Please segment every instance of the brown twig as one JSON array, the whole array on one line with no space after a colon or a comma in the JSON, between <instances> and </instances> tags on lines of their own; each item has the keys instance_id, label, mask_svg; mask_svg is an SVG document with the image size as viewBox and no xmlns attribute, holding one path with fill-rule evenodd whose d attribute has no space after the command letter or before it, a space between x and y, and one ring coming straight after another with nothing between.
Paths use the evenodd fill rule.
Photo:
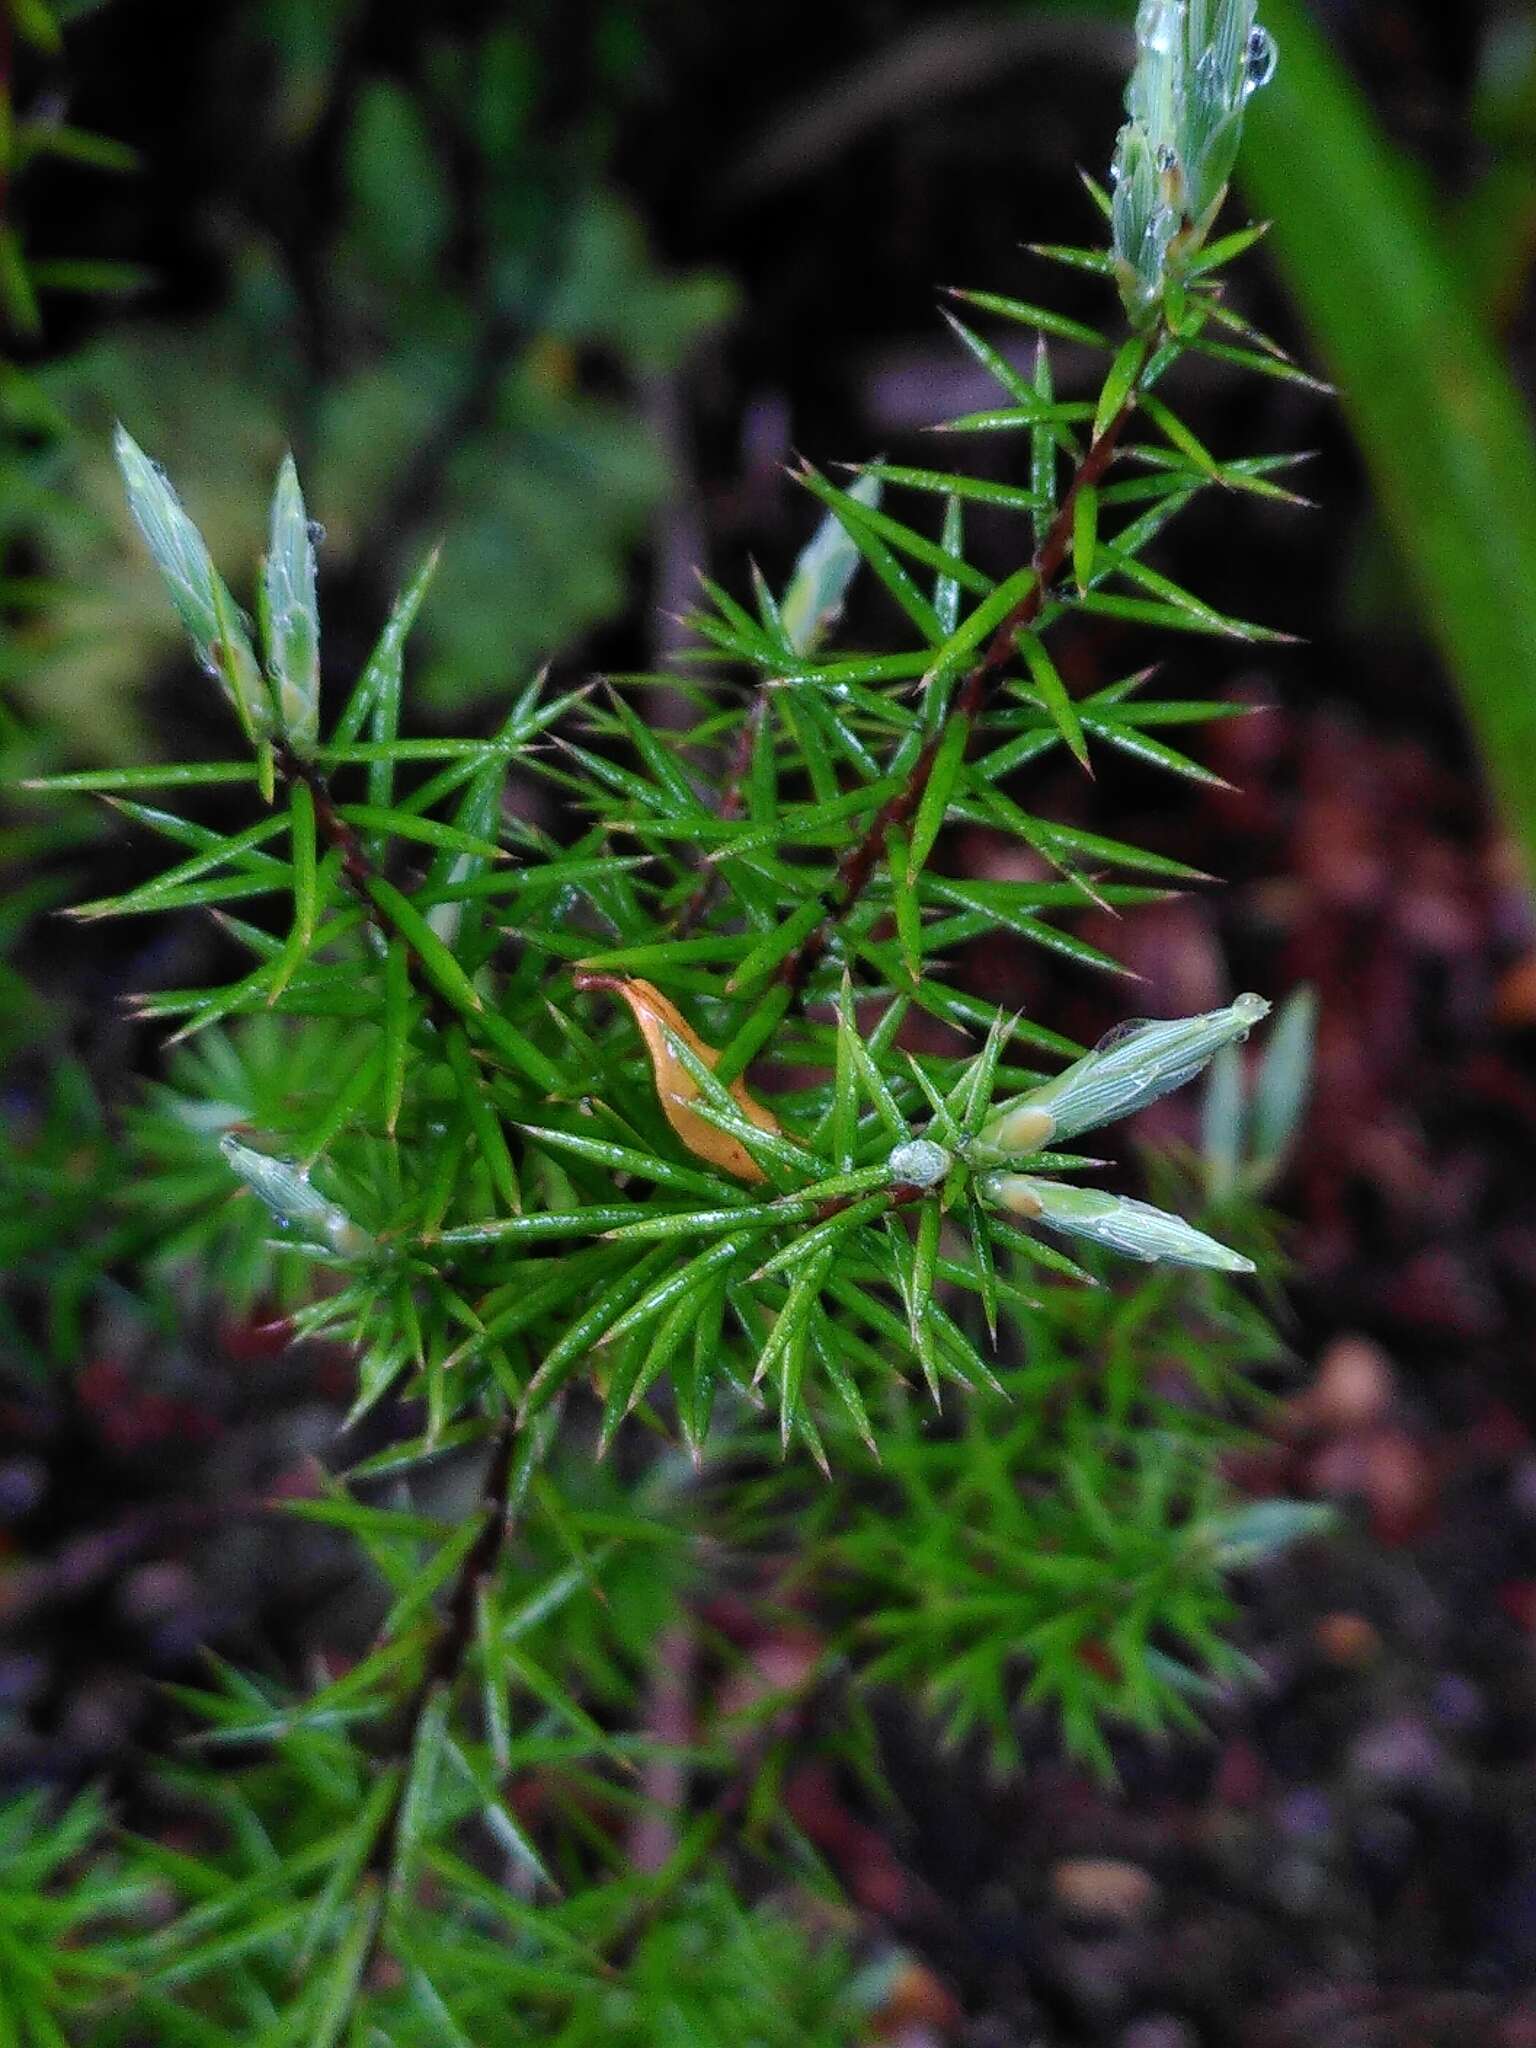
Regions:
<instances>
[{"instance_id":1,"label":"brown twig","mask_svg":"<svg viewBox=\"0 0 1536 2048\"><path fill-rule=\"evenodd\" d=\"M1110 466L1138 399L1135 390L1089 447L1034 558L1034 582L998 626L958 688L948 716L972 725L985 708L990 686L1015 655L1017 635L1035 622L1070 552L1076 506L1083 492L1096 486ZM780 966L779 977L799 1001L811 976L829 951L837 926L863 897L882 856L888 832L909 822L923 801L948 723L929 736L905 784L881 807L860 840L843 855L824 898L826 915Z\"/></svg>"}]
</instances>

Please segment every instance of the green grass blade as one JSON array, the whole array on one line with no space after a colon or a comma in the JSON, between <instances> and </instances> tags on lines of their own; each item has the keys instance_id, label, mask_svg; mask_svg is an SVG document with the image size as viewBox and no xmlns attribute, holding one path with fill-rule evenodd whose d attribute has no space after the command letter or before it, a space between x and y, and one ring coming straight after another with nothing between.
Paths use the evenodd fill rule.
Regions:
<instances>
[{"instance_id":1,"label":"green grass blade","mask_svg":"<svg viewBox=\"0 0 1536 2048\"><path fill-rule=\"evenodd\" d=\"M1372 123L1369 113L1300 0L1266 0L1266 18L1284 53L1272 87L1254 103L1242 172L1249 196L1275 222L1271 243L1331 368L1430 625L1459 681L1492 784L1536 873L1536 459L1529 416L1465 292L1449 251L1438 241L1424 195Z\"/></svg>"}]
</instances>

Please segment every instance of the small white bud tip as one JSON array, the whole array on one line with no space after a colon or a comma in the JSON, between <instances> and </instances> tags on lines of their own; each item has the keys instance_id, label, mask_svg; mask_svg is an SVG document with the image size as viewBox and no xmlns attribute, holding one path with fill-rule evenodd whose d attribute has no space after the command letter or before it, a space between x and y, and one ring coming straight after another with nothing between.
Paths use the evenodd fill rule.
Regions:
<instances>
[{"instance_id":1,"label":"small white bud tip","mask_svg":"<svg viewBox=\"0 0 1536 2048\"><path fill-rule=\"evenodd\" d=\"M948 1173L953 1163L951 1153L930 1139L915 1139L896 1146L889 1155L887 1163L893 1183L925 1188L936 1186Z\"/></svg>"}]
</instances>

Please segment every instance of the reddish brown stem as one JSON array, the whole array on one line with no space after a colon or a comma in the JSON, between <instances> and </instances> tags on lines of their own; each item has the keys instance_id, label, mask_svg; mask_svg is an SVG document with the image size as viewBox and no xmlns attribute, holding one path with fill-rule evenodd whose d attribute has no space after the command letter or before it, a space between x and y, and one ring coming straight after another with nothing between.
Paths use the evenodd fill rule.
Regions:
<instances>
[{"instance_id":1,"label":"reddish brown stem","mask_svg":"<svg viewBox=\"0 0 1536 2048\"><path fill-rule=\"evenodd\" d=\"M724 796L719 807L719 816L725 820L735 819L743 813L745 783L750 770L758 734L763 724L767 708L767 696L760 688L754 697L741 729L733 755ZM719 885L719 869L708 868L674 920L673 931L676 936L686 935L698 922L711 903Z\"/></svg>"},{"instance_id":2,"label":"reddish brown stem","mask_svg":"<svg viewBox=\"0 0 1536 2048\"><path fill-rule=\"evenodd\" d=\"M274 743L277 766L285 782L290 785L301 780L309 787L314 801L317 829L330 846L340 854L343 873L370 908L370 915L377 917L369 895L369 883L376 871L356 831L338 812L325 776L293 748L286 739Z\"/></svg>"},{"instance_id":3,"label":"reddish brown stem","mask_svg":"<svg viewBox=\"0 0 1536 2048\"><path fill-rule=\"evenodd\" d=\"M936 1191L932 1187L903 1182L894 1184L890 1190L890 1208L894 1209L913 1205ZM820 1224L844 1212L865 1197L861 1195L842 1195L826 1199L815 1212L814 1223Z\"/></svg>"},{"instance_id":4,"label":"reddish brown stem","mask_svg":"<svg viewBox=\"0 0 1536 2048\"><path fill-rule=\"evenodd\" d=\"M990 686L1015 656L1017 635L1036 621L1071 547L1077 502L1085 490L1096 487L1108 469L1137 401L1134 391L1088 449L1033 560L1034 582L998 626L958 688L948 716L972 726L987 704ZM843 855L825 898L826 915L795 951L786 957L778 973L798 1000L829 949L838 925L861 900L884 853L887 833L908 823L921 805L947 725L934 732L925 743L905 784L882 806L861 838Z\"/></svg>"},{"instance_id":5,"label":"reddish brown stem","mask_svg":"<svg viewBox=\"0 0 1536 2048\"><path fill-rule=\"evenodd\" d=\"M286 739L278 739L273 746L278 770L287 786L302 780L311 791L315 809L316 828L321 837L340 857L342 872L364 906L370 923L387 944L399 937L379 909L369 885L381 872L354 827L340 815L325 774L301 756ZM425 1001L427 1013L441 1029L454 1022L453 1012L421 969L414 949L406 945L408 970L415 988Z\"/></svg>"}]
</instances>

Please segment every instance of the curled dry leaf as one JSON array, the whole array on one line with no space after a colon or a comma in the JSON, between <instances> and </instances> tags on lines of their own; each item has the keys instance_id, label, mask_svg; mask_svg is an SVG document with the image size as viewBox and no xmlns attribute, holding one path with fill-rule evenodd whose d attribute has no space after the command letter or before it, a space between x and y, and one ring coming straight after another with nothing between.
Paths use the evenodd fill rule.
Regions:
<instances>
[{"instance_id":1,"label":"curled dry leaf","mask_svg":"<svg viewBox=\"0 0 1536 2048\"><path fill-rule=\"evenodd\" d=\"M714 1069L720 1053L704 1043L670 1000L646 980L626 976L578 971L574 977L577 987L588 992L613 992L628 1004L649 1053L660 1104L670 1124L690 1153L744 1181L762 1182L766 1177L740 1140L708 1121L689 1106L699 1093L698 1082L678 1058L671 1040L683 1042L701 1062ZM774 1115L753 1097L740 1077L729 1084L729 1091L745 1117L763 1131L778 1135L780 1127Z\"/></svg>"}]
</instances>

